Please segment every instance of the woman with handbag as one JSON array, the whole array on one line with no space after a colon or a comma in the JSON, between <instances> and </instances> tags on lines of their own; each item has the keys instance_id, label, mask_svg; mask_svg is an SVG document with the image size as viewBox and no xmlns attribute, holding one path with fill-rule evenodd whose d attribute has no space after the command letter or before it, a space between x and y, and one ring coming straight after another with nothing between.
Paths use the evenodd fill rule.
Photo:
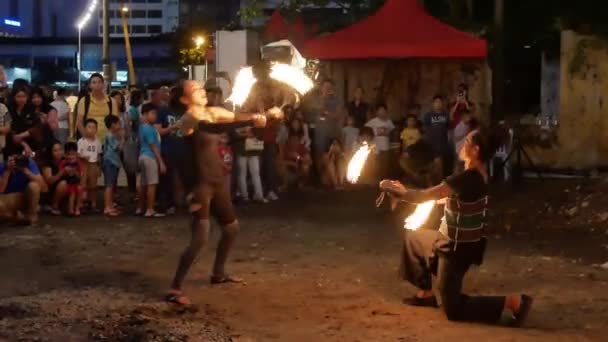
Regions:
<instances>
[{"instance_id":1,"label":"woman with handbag","mask_svg":"<svg viewBox=\"0 0 608 342\"><path fill-rule=\"evenodd\" d=\"M260 134L260 130L252 127L246 127L235 130L235 151L238 169L238 188L241 198L244 202L249 202L250 199L247 178L249 172L254 191L253 200L260 203L269 203L264 197L264 193L261 180L260 169L260 159L264 149L264 142L258 138Z\"/></svg>"}]
</instances>

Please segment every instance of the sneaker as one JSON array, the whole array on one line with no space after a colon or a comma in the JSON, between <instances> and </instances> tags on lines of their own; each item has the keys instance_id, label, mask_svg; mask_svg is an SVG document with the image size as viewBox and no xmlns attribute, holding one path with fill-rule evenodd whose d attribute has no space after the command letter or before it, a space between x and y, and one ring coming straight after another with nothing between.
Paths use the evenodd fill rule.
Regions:
<instances>
[{"instance_id":1,"label":"sneaker","mask_svg":"<svg viewBox=\"0 0 608 342\"><path fill-rule=\"evenodd\" d=\"M266 199L262 197L263 198L255 198L254 201L258 203L266 204L270 202Z\"/></svg>"},{"instance_id":2,"label":"sneaker","mask_svg":"<svg viewBox=\"0 0 608 342\"><path fill-rule=\"evenodd\" d=\"M270 191L267 196L266 199L271 201L275 201L279 200L279 198L275 192L274 191Z\"/></svg>"}]
</instances>

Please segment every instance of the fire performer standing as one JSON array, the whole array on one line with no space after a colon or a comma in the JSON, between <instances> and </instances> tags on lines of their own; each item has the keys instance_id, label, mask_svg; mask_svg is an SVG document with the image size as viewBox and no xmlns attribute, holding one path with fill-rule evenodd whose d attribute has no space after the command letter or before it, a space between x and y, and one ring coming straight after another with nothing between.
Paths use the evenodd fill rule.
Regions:
<instances>
[{"instance_id":1,"label":"fire performer standing","mask_svg":"<svg viewBox=\"0 0 608 342\"><path fill-rule=\"evenodd\" d=\"M526 295L494 296L469 296L462 293L462 285L464 277L471 265L482 263L486 245L484 233L485 221L488 199L486 163L493 154L490 139L478 131L473 131L467 136L458 156L465 162L465 171L451 176L438 186L420 191L406 189L402 184L396 181L385 180L380 183L381 190L387 193L395 200L412 203L420 203L428 201L446 199L444 218L438 231L426 229L405 232L402 270L403 278L420 289L413 298L408 298L404 302L411 305L436 307L441 305L449 320L464 321L495 322L499 321L504 310L512 312L511 325L516 326L523 324L531 308L532 298ZM436 275L436 283L433 291L432 274Z\"/></svg>"},{"instance_id":2,"label":"fire performer standing","mask_svg":"<svg viewBox=\"0 0 608 342\"><path fill-rule=\"evenodd\" d=\"M242 279L225 274L225 265L239 228L229 191L225 184L224 164L218 153L218 144L221 133L234 129L248 126L265 127L267 117L280 119L283 113L276 107L263 114L236 114L219 107L208 107L205 89L197 81L185 81L173 90L173 103L185 110L185 115L181 118L180 128L184 138L184 147L188 153L182 158L180 167L182 180L186 189L192 189L190 196L191 228L192 232L190 244L181 256L178 267L166 300L178 304L187 305L192 302L181 292L182 284L192 264L209 237L211 213L222 227L222 235L217 248L211 279L211 284L232 283L241 283Z\"/></svg>"}]
</instances>

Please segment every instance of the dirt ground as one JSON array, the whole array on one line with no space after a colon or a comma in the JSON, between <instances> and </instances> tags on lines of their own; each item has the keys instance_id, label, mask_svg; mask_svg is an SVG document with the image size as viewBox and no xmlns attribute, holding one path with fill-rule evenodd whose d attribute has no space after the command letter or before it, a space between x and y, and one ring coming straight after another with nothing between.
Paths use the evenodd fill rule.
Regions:
<instances>
[{"instance_id":1,"label":"dirt ground","mask_svg":"<svg viewBox=\"0 0 608 342\"><path fill-rule=\"evenodd\" d=\"M401 246L398 228L391 226L386 210L374 208L375 190L358 189L340 193L309 192L287 195L278 203L238 208L243 230L229 264L229 271L248 280L246 285L209 286L208 279L213 249L208 247L190 274L185 289L197 305L196 309L183 310L160 301L173 275L178 256L188 240L187 217L183 216L157 220L129 217L114 219L92 216L75 219L44 217L40 228L0 228L0 340L15 341L520 341L605 341L608 333L608 271L598 266L608 260L608 208L602 208L608 200L608 183L601 181L569 181L528 182L523 189L497 191L494 197L489 235L490 241L485 264L470 271L464 288L471 294L504 294L524 291L536 297L534 309L525 328L516 329L485 325L447 322L440 310L408 307L401 304L402 298L413 294L414 288L399 280L397 274Z\"/></svg>"}]
</instances>

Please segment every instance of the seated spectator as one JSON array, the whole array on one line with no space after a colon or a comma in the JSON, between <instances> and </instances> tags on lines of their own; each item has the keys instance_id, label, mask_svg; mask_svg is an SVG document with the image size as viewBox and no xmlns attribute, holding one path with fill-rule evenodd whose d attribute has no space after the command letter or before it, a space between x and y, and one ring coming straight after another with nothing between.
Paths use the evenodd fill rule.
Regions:
<instances>
[{"instance_id":1,"label":"seated spectator","mask_svg":"<svg viewBox=\"0 0 608 342\"><path fill-rule=\"evenodd\" d=\"M60 206L62 201L66 199L68 195L68 187L65 179L66 171L61 169L60 166L63 159L63 147L60 142L55 142L52 147L50 156L48 156L44 166L42 168L42 175L49 189L48 193L51 205L51 214L56 215L60 215L61 213Z\"/></svg>"},{"instance_id":2,"label":"seated spectator","mask_svg":"<svg viewBox=\"0 0 608 342\"><path fill-rule=\"evenodd\" d=\"M14 87L8 99L9 118L8 123L5 120L5 125L9 126L10 131L7 136L4 152L5 158L10 155L17 155L23 152L29 157L33 156L31 133L34 131L34 127L39 123L39 119L35 114L33 109L29 101L29 88L25 87L19 88Z\"/></svg>"},{"instance_id":3,"label":"seated spectator","mask_svg":"<svg viewBox=\"0 0 608 342\"><path fill-rule=\"evenodd\" d=\"M81 183L85 173L85 167L79 156L77 143L69 142L65 146L65 157L60 164L60 170L64 172L64 178L66 181L69 197L68 206L68 214L71 216L79 216L84 198L84 189Z\"/></svg>"},{"instance_id":4,"label":"seated spectator","mask_svg":"<svg viewBox=\"0 0 608 342\"><path fill-rule=\"evenodd\" d=\"M400 138L402 143L402 152L406 153L407 148L415 143L422 138L422 134L419 127L418 123L418 119L413 115L408 115L406 123L406 127L402 130L400 134Z\"/></svg>"},{"instance_id":5,"label":"seated spectator","mask_svg":"<svg viewBox=\"0 0 608 342\"><path fill-rule=\"evenodd\" d=\"M327 151L322 155L320 168L321 170L321 180L322 184L330 189L342 189L344 185L344 181L346 174L346 162L344 158L344 154L341 146L339 140L333 139Z\"/></svg>"},{"instance_id":6,"label":"seated spectator","mask_svg":"<svg viewBox=\"0 0 608 342\"><path fill-rule=\"evenodd\" d=\"M424 139L420 139L415 143L410 145L400 159L399 163L405 175L406 183L411 184L419 188L426 188L440 183L442 179L442 161L440 155L436 154L430 144Z\"/></svg>"},{"instance_id":7,"label":"seated spectator","mask_svg":"<svg viewBox=\"0 0 608 342\"><path fill-rule=\"evenodd\" d=\"M21 155L17 155L13 154L8 157L7 162L0 164L0 219L8 221L21 222L35 225L38 221L38 214L40 194L47 191L47 187L34 160Z\"/></svg>"},{"instance_id":8,"label":"seated spectator","mask_svg":"<svg viewBox=\"0 0 608 342\"><path fill-rule=\"evenodd\" d=\"M36 155L37 161L41 163L43 156L47 156L49 153L55 140L55 133L58 128L58 117L57 110L51 106L48 97L43 89L39 88L33 88L31 94L31 102L36 117L37 125L29 132L32 139L31 146Z\"/></svg>"},{"instance_id":9,"label":"seated spectator","mask_svg":"<svg viewBox=\"0 0 608 342\"><path fill-rule=\"evenodd\" d=\"M309 177L312 164L312 160L310 152L302 142L301 136L295 135L290 135L283 151L283 159L286 171L284 188L289 185L291 179L294 179L297 184L298 188L302 188L307 184Z\"/></svg>"}]
</instances>

